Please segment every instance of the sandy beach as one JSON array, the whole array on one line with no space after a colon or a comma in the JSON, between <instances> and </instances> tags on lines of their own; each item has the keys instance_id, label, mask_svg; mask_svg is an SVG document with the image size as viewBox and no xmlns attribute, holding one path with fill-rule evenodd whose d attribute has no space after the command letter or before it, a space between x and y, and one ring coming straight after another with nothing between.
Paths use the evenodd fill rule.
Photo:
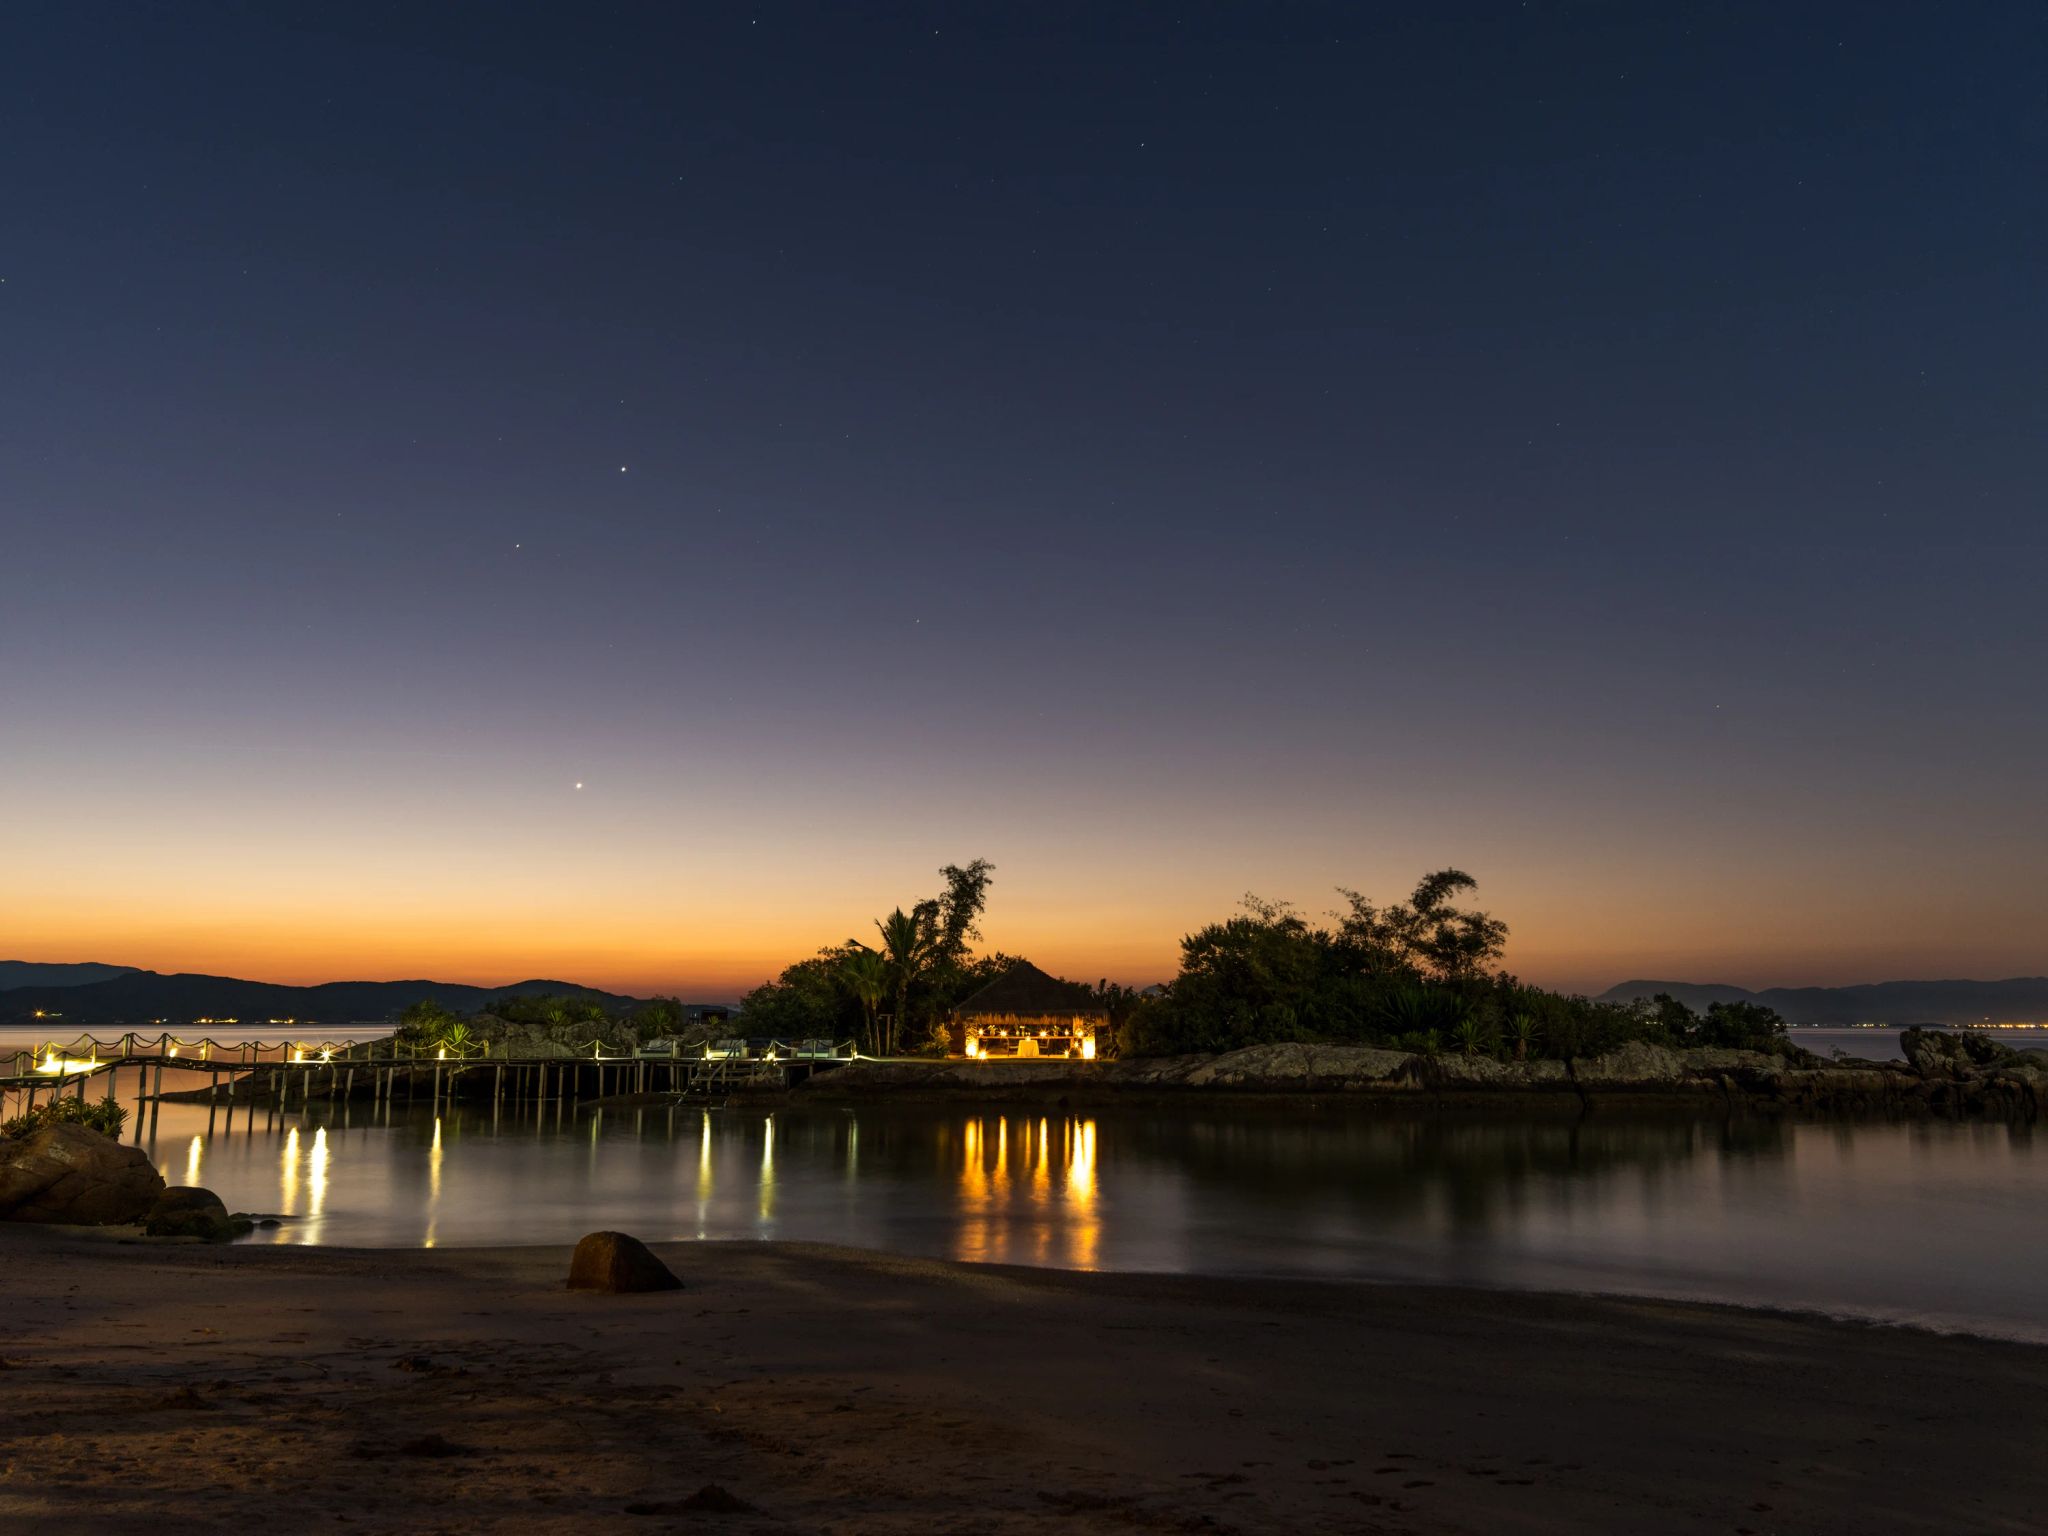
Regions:
<instances>
[{"instance_id":1,"label":"sandy beach","mask_svg":"<svg viewBox=\"0 0 2048 1536\"><path fill-rule=\"evenodd\" d=\"M677 1244L658 1249L688 1287L663 1296L569 1294L564 1249L413 1251L162 1247L18 1228L0 1231L0 1527L10 1532L201 1532L283 1517L296 1527L438 1532L698 1531L1720 1532L2023 1531L2048 1521L2048 1477L2029 1429L2048 1390L2048 1349L1724 1308L1532 1294L997 1269L789 1244Z\"/></svg>"}]
</instances>

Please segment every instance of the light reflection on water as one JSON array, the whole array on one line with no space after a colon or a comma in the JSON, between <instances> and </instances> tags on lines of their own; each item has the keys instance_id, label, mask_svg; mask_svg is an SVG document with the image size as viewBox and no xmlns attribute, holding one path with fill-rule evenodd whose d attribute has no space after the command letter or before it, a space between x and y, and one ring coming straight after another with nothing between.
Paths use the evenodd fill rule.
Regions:
<instances>
[{"instance_id":1,"label":"light reflection on water","mask_svg":"<svg viewBox=\"0 0 2048 1536\"><path fill-rule=\"evenodd\" d=\"M292 1216L297 1214L298 1170L300 1143L300 1129L295 1125L286 1130L281 1162L281 1185L279 1211L283 1216Z\"/></svg>"},{"instance_id":2,"label":"light reflection on water","mask_svg":"<svg viewBox=\"0 0 2048 1536\"><path fill-rule=\"evenodd\" d=\"M441 1116L435 1112L432 1121L432 1138L427 1157L428 1181L424 1232L421 1241L422 1247L431 1248L436 1247L441 1190L443 1156L443 1125ZM318 1237L307 1236L303 1240L309 1242L319 1241Z\"/></svg>"},{"instance_id":3,"label":"light reflection on water","mask_svg":"<svg viewBox=\"0 0 2048 1536\"><path fill-rule=\"evenodd\" d=\"M593 1228L614 1227L651 1239L788 1237L979 1261L1070 1267L1331 1276L1633 1292L1820 1308L2048 1338L2048 1168L2029 1129L1978 1123L1827 1124L1675 1119L1420 1119L1227 1105L1079 1113L893 1108L617 1109L328 1105L276 1117L169 1104L144 1142L168 1179L197 1173L235 1209L291 1216L254 1240L400 1246L567 1243Z\"/></svg>"},{"instance_id":4,"label":"light reflection on water","mask_svg":"<svg viewBox=\"0 0 2048 1536\"><path fill-rule=\"evenodd\" d=\"M2032 1131L1998 1124L1792 1124L1675 1120L1414 1120L1221 1104L1088 1114L784 1107L773 1112L685 1107L583 1112L574 1107L381 1105L316 1102L284 1113L165 1103L130 1125L168 1181L207 1184L234 1209L290 1215L254 1241L413 1246L569 1242L594 1227L618 1227L651 1239L776 1237L826 1241L980 1261L1216 1273L1278 1273L1637 1292L1819 1308L2048 1337L2048 1203Z\"/></svg>"},{"instance_id":5,"label":"light reflection on water","mask_svg":"<svg viewBox=\"0 0 2048 1536\"><path fill-rule=\"evenodd\" d=\"M959 1221L950 1256L966 1261L1019 1263L1086 1269L1099 1268L1099 1229L1096 1215L1095 1118L1008 1116L967 1116L959 1125ZM955 1161L950 1152L952 1124L937 1127L941 1169Z\"/></svg>"}]
</instances>

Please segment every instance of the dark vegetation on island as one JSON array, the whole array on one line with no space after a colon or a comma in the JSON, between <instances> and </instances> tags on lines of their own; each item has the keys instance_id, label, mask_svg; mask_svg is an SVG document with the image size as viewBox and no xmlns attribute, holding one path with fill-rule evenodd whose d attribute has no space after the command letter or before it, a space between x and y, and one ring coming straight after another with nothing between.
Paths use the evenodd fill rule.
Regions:
<instances>
[{"instance_id":1,"label":"dark vegetation on island","mask_svg":"<svg viewBox=\"0 0 2048 1536\"><path fill-rule=\"evenodd\" d=\"M750 1037L855 1039L870 1054L945 1054L947 1018L955 1005L1009 970L1021 958L1000 952L972 955L969 945L981 937L979 922L987 906L995 866L976 858L964 866L948 865L938 871L943 885L937 893L875 920L873 943L850 937L790 966L742 999L741 1020ZM1105 982L1097 990L1118 999L1135 994Z\"/></svg>"},{"instance_id":2,"label":"dark vegetation on island","mask_svg":"<svg viewBox=\"0 0 2048 1536\"><path fill-rule=\"evenodd\" d=\"M1530 988L1497 968L1509 933L1504 921L1455 903L1477 883L1461 870L1447 869L1425 876L1406 900L1382 906L1344 889L1345 908L1319 924L1286 905L1248 897L1241 912L1185 937L1179 974L1147 994L1103 979L1091 989L1112 1017L1114 1052L1127 1057L1219 1053L1278 1042L1362 1044L1432 1055L1449 1052L1521 1060L1597 1054L1634 1040L1668 1047L1701 1046L1787 1052L1783 1020L1760 1004L1716 1004L1700 1015L1666 997L1639 1004L1607 1003ZM742 1016L749 1035L857 1037L871 1050L943 1054L947 1013L962 999L1011 968L1017 956L968 954L994 873L985 859L943 869L939 895L878 921L879 946L849 940L798 963L745 999Z\"/></svg>"},{"instance_id":3,"label":"dark vegetation on island","mask_svg":"<svg viewBox=\"0 0 2048 1536\"><path fill-rule=\"evenodd\" d=\"M1510 1061L1564 1060L1601 1054L1633 1042L1675 1049L1705 1047L1795 1055L1779 1015L1752 1002L1711 1003L1702 1014L1669 997L1623 1003L1562 994L1526 985L1499 968L1509 933L1504 921L1458 902L1477 887L1465 872L1447 868L1424 876L1405 900L1380 905L1355 890L1340 890L1344 906L1317 922L1287 905L1247 897L1240 912L1185 937L1179 974L1148 994L1102 979L1089 989L1113 1021L1108 1054L1143 1057L1213 1054L1278 1043L1367 1045L1427 1056L1450 1054ZM399 1042L464 1055L484 1044L639 1047L658 1039L698 1040L726 1033L785 1040L855 1040L866 1055L944 1055L951 1009L1018 963L1015 955L973 952L996 871L986 859L942 867L938 892L875 920L872 943L851 937L791 966L744 998L737 1021L701 1020L675 998L615 1008L599 997L562 994L498 997L469 1019L434 998L406 1010Z\"/></svg>"},{"instance_id":4,"label":"dark vegetation on island","mask_svg":"<svg viewBox=\"0 0 2048 1536\"><path fill-rule=\"evenodd\" d=\"M1284 904L1247 897L1242 912L1184 938L1181 968L1172 983L1132 1007L1117 1034L1121 1054L1139 1056L1215 1053L1281 1042L1370 1045L1430 1056L1447 1052L1514 1060L1561 1059L1602 1054L1633 1041L1676 1049L1695 1046L1786 1053L1785 1023L1772 1009L1752 1003L1713 1004L1701 1015L1667 996L1636 1003L1602 1002L1525 985L1497 966L1507 946L1507 924L1485 912L1455 904L1477 882L1461 870L1445 869L1424 876L1406 900L1380 906L1355 890L1339 890L1346 904L1319 923Z\"/></svg>"},{"instance_id":5,"label":"dark vegetation on island","mask_svg":"<svg viewBox=\"0 0 2048 1536\"><path fill-rule=\"evenodd\" d=\"M1496 917L1458 904L1476 885L1469 875L1451 868L1426 876L1406 899L1383 905L1345 889L1342 908L1317 921L1287 905L1247 897L1240 912L1184 937L1178 975L1146 992L1103 979L1089 988L1112 1022L1102 1054L1132 1057L1224 1052L1252 1045L1305 1042L1373 1045L1428 1055L1454 1053L1519 1061L1574 1058L1636 1042L1785 1050L1782 1018L1754 1001L1712 1002L1699 1013L1668 996L1625 1001L1568 996L1524 985L1500 968L1508 927ZM19 1015L28 1004L62 1003L49 1011L73 1027L99 1018L284 1019L317 1026L397 1017L399 1044L461 1058L476 1054L639 1049L659 1040L690 1044L733 1034L766 1039L852 1041L867 1055L943 1055L952 1009L1006 972L1022 957L975 950L996 870L988 860L940 869L938 890L874 919L872 934L826 945L747 994L736 1010L664 997L637 999L557 982L525 982L497 990L420 982L340 983L304 988L134 971L68 987L26 986L0 992L0 1014ZM45 980L49 968L23 968L21 979Z\"/></svg>"},{"instance_id":6,"label":"dark vegetation on island","mask_svg":"<svg viewBox=\"0 0 2048 1536\"><path fill-rule=\"evenodd\" d=\"M434 995L405 1008L392 1038L397 1046L418 1052L443 1051L451 1058L463 1059L490 1051L499 1055L589 1054L593 1045L603 1045L607 1054L633 1050L658 1039L699 1040L724 1031L724 1024L704 1021L701 1014L673 997L623 1001L624 1006L610 1005L602 995L570 992L492 997L474 1014L464 1015Z\"/></svg>"},{"instance_id":7,"label":"dark vegetation on island","mask_svg":"<svg viewBox=\"0 0 2048 1536\"><path fill-rule=\"evenodd\" d=\"M435 996L406 1008L395 1038L405 1047L443 1049L458 1057L502 1042L515 1049L581 1048L598 1041L624 1049L667 1039L689 1044L736 1033L766 1039L852 1041L866 1054L943 1054L946 1016L955 1003L1011 968L1016 958L1000 953L972 955L993 874L993 865L980 859L941 869L942 889L876 920L874 943L849 938L791 966L745 996L736 1011L706 1010L667 996L618 1006L597 994L551 993L493 998L467 1018ZM1136 994L1104 983L1100 990L1121 1000Z\"/></svg>"}]
</instances>

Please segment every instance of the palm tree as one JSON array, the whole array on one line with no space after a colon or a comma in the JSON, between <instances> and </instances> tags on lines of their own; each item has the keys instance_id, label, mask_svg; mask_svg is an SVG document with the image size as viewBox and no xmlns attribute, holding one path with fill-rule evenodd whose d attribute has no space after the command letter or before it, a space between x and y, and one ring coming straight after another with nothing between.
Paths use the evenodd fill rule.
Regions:
<instances>
[{"instance_id":1,"label":"palm tree","mask_svg":"<svg viewBox=\"0 0 2048 1536\"><path fill-rule=\"evenodd\" d=\"M1453 1036L1463 1054L1469 1057L1491 1053L1488 1032L1480 1019L1476 1015L1468 1014L1456 1025Z\"/></svg>"},{"instance_id":2,"label":"palm tree","mask_svg":"<svg viewBox=\"0 0 2048 1536\"><path fill-rule=\"evenodd\" d=\"M881 938L881 956L894 987L896 1009L886 1032L885 1049L892 1054L899 1041L911 986L929 963L933 950L933 941L926 927L899 907L876 924Z\"/></svg>"},{"instance_id":3,"label":"palm tree","mask_svg":"<svg viewBox=\"0 0 2048 1536\"><path fill-rule=\"evenodd\" d=\"M871 1049L880 1046L875 1037L876 1011L890 990L890 962L880 953L864 947L842 961L839 974L840 980L861 1004L864 1022L863 1043Z\"/></svg>"},{"instance_id":4,"label":"palm tree","mask_svg":"<svg viewBox=\"0 0 2048 1536\"><path fill-rule=\"evenodd\" d=\"M1513 1043L1514 1059L1519 1062L1527 1060L1538 1039L1539 1028L1535 1015L1525 1012L1518 1012L1510 1020L1508 1034Z\"/></svg>"},{"instance_id":5,"label":"palm tree","mask_svg":"<svg viewBox=\"0 0 2048 1536\"><path fill-rule=\"evenodd\" d=\"M1469 1004L1454 992L1438 986L1412 985L1395 990L1386 997L1384 1005L1387 1020L1393 1030L1402 1034L1455 1033L1471 1012Z\"/></svg>"}]
</instances>

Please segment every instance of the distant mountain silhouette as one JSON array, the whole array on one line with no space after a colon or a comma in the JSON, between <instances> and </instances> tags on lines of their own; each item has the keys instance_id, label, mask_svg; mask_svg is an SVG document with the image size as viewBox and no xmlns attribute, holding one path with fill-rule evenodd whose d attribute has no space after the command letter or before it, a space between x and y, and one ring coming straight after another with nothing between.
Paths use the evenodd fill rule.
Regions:
<instances>
[{"instance_id":1,"label":"distant mountain silhouette","mask_svg":"<svg viewBox=\"0 0 2048 1536\"><path fill-rule=\"evenodd\" d=\"M136 968L98 963L53 964L0 960L0 992L25 987L68 987L97 983L133 972Z\"/></svg>"},{"instance_id":2,"label":"distant mountain silhouette","mask_svg":"<svg viewBox=\"0 0 2048 1536\"><path fill-rule=\"evenodd\" d=\"M1732 985L1643 980L1628 980L1600 994L1600 1001L1630 1001L1665 993L1699 1011L1714 1002L1752 1001L1774 1008L1788 1023L1808 1025L1882 1023L1956 1026L1981 1023L2048 1021L2048 977L2026 977L1995 981L1957 980L1897 981L1837 987L1771 988L1755 991Z\"/></svg>"},{"instance_id":3,"label":"distant mountain silhouette","mask_svg":"<svg viewBox=\"0 0 2048 1536\"><path fill-rule=\"evenodd\" d=\"M36 1014L56 1015L65 1031L109 1026L143 1027L161 1020L180 1028L199 1018L234 1018L245 1032L260 1031L272 1019L324 1025L393 1021L409 1005L430 995L460 1013L477 1012L491 999L509 995L560 994L594 997L613 1008L631 1006L640 1000L567 982L537 979L490 988L422 980L337 982L301 987L198 974L128 971L90 984L19 986L0 992L0 1025L51 1024Z\"/></svg>"}]
</instances>

